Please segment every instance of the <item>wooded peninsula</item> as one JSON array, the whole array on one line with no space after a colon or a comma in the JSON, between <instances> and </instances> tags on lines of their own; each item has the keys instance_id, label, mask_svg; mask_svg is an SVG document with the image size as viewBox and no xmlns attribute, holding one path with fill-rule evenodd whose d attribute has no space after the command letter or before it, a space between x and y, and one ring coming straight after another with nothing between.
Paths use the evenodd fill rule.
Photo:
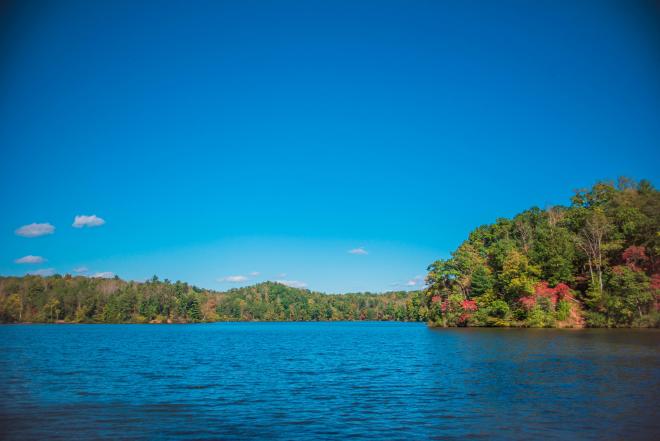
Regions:
<instances>
[{"instance_id":1,"label":"wooded peninsula","mask_svg":"<svg viewBox=\"0 0 660 441\"><path fill-rule=\"evenodd\" d=\"M145 282L125 281L118 278L106 279L69 275L0 277L0 323L184 323L230 321L313 321L368 320L423 321L433 326L562 327L660 327L660 195L650 182L620 178L617 183L599 182L589 189L576 191L569 205L529 209L510 219L497 219L495 223L476 228L448 259L437 260L428 267L427 288L421 291L397 291L379 294L371 293L326 294L269 282L222 292L203 289L179 281L159 280L156 276Z\"/></svg>"}]
</instances>

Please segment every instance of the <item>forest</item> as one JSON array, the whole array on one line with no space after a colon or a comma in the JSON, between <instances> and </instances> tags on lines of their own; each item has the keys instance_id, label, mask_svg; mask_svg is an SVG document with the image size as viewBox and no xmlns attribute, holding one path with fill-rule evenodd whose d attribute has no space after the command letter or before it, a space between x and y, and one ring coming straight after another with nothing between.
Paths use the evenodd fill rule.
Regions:
<instances>
[{"instance_id":1,"label":"forest","mask_svg":"<svg viewBox=\"0 0 660 441\"><path fill-rule=\"evenodd\" d=\"M418 321L423 319L419 311L424 309L422 292L358 293L336 295L320 293L271 282L220 292L201 289L178 281L160 280L155 276L147 282L124 281L118 278L106 279L55 275L49 276L0 277L0 321L5 323L20 322L93 323L186 323L228 321L302 321L379 320Z\"/></svg>"},{"instance_id":2,"label":"forest","mask_svg":"<svg viewBox=\"0 0 660 441\"><path fill-rule=\"evenodd\" d=\"M610 327L658 327L660 323L660 195L648 180L637 182L621 177L617 182L599 182L589 189L576 191L569 205L529 209L509 219L498 219L495 223L476 227L448 259L440 259L429 266L424 302L427 307L429 324L436 326Z\"/></svg>"},{"instance_id":3,"label":"forest","mask_svg":"<svg viewBox=\"0 0 660 441\"><path fill-rule=\"evenodd\" d=\"M589 189L576 191L569 205L528 209L510 219L502 218L474 229L448 259L439 259L428 267L427 288L422 291L401 291L378 294L370 293L326 294L269 282L222 292L202 289L179 281L159 280L156 276L145 282L92 278L72 275L0 277L0 322L113 323L185 323L227 321L312 321L369 320L426 321L432 326L555 327L660 327L660 195L650 182L621 178L616 182L599 182Z\"/></svg>"}]
</instances>

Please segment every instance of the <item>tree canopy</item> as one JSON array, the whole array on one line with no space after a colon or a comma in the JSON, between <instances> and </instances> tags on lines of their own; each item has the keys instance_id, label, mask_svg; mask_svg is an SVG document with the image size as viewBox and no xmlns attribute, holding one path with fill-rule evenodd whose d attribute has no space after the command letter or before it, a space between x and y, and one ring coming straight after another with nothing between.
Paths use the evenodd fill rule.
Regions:
<instances>
[{"instance_id":1,"label":"tree canopy","mask_svg":"<svg viewBox=\"0 0 660 441\"><path fill-rule=\"evenodd\" d=\"M599 182L589 189L576 191L569 206L555 206L543 210L534 206L510 219L498 219L495 223L476 228L448 259L439 260L429 265L425 298L430 323L439 326L549 326L579 327L660 326L660 320L660 194L649 181L636 181L621 177L617 183Z\"/></svg>"},{"instance_id":2,"label":"tree canopy","mask_svg":"<svg viewBox=\"0 0 660 441\"><path fill-rule=\"evenodd\" d=\"M201 289L182 282L161 281L155 276L145 283L125 281L118 278L102 279L54 275L49 277L32 276L16 277L0 277L0 322L132 323L184 323L226 321L320 321L343 320L383 320L418 321L426 319L422 292L356 293L330 295L269 282L222 292Z\"/></svg>"}]
</instances>

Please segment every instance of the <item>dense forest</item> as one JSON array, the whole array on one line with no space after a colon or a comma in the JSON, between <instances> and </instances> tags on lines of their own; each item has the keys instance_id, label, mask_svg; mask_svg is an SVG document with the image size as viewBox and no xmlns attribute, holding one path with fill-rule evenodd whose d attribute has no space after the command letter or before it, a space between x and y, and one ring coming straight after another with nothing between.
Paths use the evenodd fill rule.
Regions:
<instances>
[{"instance_id":1,"label":"dense forest","mask_svg":"<svg viewBox=\"0 0 660 441\"><path fill-rule=\"evenodd\" d=\"M568 206L557 206L546 209L531 208L510 219L498 219L494 224L477 227L452 254L451 258L437 261L429 267L425 297L429 322L436 326L620 327L660 327L660 193L647 181L636 182L622 177L617 183L600 182L589 189L577 191Z\"/></svg>"},{"instance_id":2,"label":"dense forest","mask_svg":"<svg viewBox=\"0 0 660 441\"><path fill-rule=\"evenodd\" d=\"M184 323L226 321L286 321L381 320L418 321L426 318L419 313L424 309L422 292L394 292L382 294L364 293L329 295L270 282L223 292L205 290L180 282L161 281L155 276L147 282L129 282L118 279L104 279L55 275L48 277L33 276L15 277L0 277L0 322L20 322L122 323Z\"/></svg>"}]
</instances>

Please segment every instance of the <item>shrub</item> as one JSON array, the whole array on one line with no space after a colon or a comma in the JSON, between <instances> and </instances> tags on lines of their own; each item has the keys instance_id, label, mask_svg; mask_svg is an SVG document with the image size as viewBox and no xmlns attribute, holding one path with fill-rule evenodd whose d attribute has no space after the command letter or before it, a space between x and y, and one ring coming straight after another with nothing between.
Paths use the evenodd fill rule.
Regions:
<instances>
[{"instance_id":1,"label":"shrub","mask_svg":"<svg viewBox=\"0 0 660 441\"><path fill-rule=\"evenodd\" d=\"M485 309L480 309L473 313L468 322L469 326L474 326L478 327L491 326L489 323L488 311Z\"/></svg>"},{"instance_id":2,"label":"shrub","mask_svg":"<svg viewBox=\"0 0 660 441\"><path fill-rule=\"evenodd\" d=\"M609 321L605 315L601 313L594 311L586 311L584 314L585 323L587 327L592 327L596 328L601 327L610 327Z\"/></svg>"},{"instance_id":3,"label":"shrub","mask_svg":"<svg viewBox=\"0 0 660 441\"><path fill-rule=\"evenodd\" d=\"M660 312L654 311L634 321L633 326L639 327L652 328L660 328Z\"/></svg>"},{"instance_id":4,"label":"shrub","mask_svg":"<svg viewBox=\"0 0 660 441\"><path fill-rule=\"evenodd\" d=\"M525 325L529 327L533 327L537 328L548 327L554 325L554 319L551 314L543 310L540 306L536 306L530 310L525 321Z\"/></svg>"},{"instance_id":5,"label":"shrub","mask_svg":"<svg viewBox=\"0 0 660 441\"><path fill-rule=\"evenodd\" d=\"M495 300L491 305L489 309L490 314L489 315L493 317L503 319L507 317L510 313L510 309L507 303L502 300Z\"/></svg>"},{"instance_id":6,"label":"shrub","mask_svg":"<svg viewBox=\"0 0 660 441\"><path fill-rule=\"evenodd\" d=\"M560 321L565 321L569 318L571 310L571 307L568 301L563 300L559 300L556 306L556 319Z\"/></svg>"}]
</instances>

